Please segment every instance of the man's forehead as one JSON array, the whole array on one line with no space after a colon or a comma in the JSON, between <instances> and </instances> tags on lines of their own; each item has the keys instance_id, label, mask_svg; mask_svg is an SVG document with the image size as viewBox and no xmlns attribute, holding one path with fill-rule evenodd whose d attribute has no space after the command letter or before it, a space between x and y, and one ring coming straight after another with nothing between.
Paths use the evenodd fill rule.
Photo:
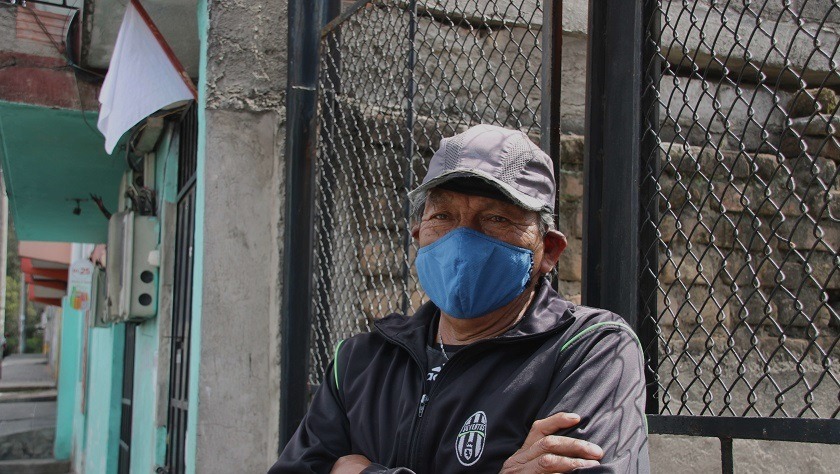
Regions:
<instances>
[{"instance_id":1,"label":"man's forehead","mask_svg":"<svg viewBox=\"0 0 840 474\"><path fill-rule=\"evenodd\" d=\"M436 207L446 205L461 204L463 200L469 198L471 202L480 203L485 206L489 207L506 209L507 210L520 212L524 214L534 213L515 204L491 197L476 195L471 193L461 192L449 189L434 188L429 191L427 199L429 203Z\"/></svg>"}]
</instances>

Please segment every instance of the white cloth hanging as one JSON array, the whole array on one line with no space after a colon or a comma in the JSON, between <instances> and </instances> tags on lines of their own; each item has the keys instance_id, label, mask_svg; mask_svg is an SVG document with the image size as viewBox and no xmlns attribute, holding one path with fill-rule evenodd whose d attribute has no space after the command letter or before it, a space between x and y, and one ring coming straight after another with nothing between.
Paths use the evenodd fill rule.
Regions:
<instances>
[{"instance_id":1,"label":"white cloth hanging","mask_svg":"<svg viewBox=\"0 0 840 474\"><path fill-rule=\"evenodd\" d=\"M156 36L145 12L140 12L132 0L128 5L119 32L108 70L99 95L100 109L97 126L105 137L105 149L110 155L122 136L136 124L153 113L174 103L195 98L194 88L187 85L188 79L179 64L176 69L177 61L163 41L162 37Z\"/></svg>"}]
</instances>

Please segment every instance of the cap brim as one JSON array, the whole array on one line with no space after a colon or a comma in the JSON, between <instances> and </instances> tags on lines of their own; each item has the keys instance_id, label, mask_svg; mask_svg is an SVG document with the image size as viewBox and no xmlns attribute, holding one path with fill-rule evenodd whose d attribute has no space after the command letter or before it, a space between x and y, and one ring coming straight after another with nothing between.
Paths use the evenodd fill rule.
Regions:
<instances>
[{"instance_id":1,"label":"cap brim","mask_svg":"<svg viewBox=\"0 0 840 474\"><path fill-rule=\"evenodd\" d=\"M492 185L513 201L517 205L528 210L537 211L550 208L546 203L539 199L525 194L517 190L508 184L503 182L492 176L479 170L455 170L444 173L422 184L413 190L409 192L409 198L413 200L416 196L452 179L459 178L476 177L481 179Z\"/></svg>"}]
</instances>

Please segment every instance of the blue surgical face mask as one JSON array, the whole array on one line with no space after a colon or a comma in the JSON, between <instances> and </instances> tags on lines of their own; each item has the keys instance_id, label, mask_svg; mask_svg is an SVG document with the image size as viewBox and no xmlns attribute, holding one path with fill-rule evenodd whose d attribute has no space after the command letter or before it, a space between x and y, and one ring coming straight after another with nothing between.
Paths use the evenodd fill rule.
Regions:
<instances>
[{"instance_id":1,"label":"blue surgical face mask","mask_svg":"<svg viewBox=\"0 0 840 474\"><path fill-rule=\"evenodd\" d=\"M427 295L442 311L456 318L467 319L479 317L504 306L522 293L528 285L533 264L533 251L506 243L465 227L458 227L435 242L419 249L416 261L419 280Z\"/></svg>"}]
</instances>

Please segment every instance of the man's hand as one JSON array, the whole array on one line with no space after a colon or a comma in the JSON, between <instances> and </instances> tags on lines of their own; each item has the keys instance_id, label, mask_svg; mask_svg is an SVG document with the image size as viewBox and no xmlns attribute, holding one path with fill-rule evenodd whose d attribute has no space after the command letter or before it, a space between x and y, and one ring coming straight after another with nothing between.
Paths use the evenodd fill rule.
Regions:
<instances>
[{"instance_id":1,"label":"man's hand","mask_svg":"<svg viewBox=\"0 0 840 474\"><path fill-rule=\"evenodd\" d=\"M580 468L590 467L599 465L598 460L603 457L603 451L599 446L579 439L552 435L557 431L577 425L581 420L578 414L560 412L546 418L535 421L522 447L505 462L501 472L505 474L520 473L565 473Z\"/></svg>"},{"instance_id":2,"label":"man's hand","mask_svg":"<svg viewBox=\"0 0 840 474\"><path fill-rule=\"evenodd\" d=\"M368 467L372 462L365 457L366 456L354 454L340 457L332 467L331 474L358 474Z\"/></svg>"}]
</instances>

